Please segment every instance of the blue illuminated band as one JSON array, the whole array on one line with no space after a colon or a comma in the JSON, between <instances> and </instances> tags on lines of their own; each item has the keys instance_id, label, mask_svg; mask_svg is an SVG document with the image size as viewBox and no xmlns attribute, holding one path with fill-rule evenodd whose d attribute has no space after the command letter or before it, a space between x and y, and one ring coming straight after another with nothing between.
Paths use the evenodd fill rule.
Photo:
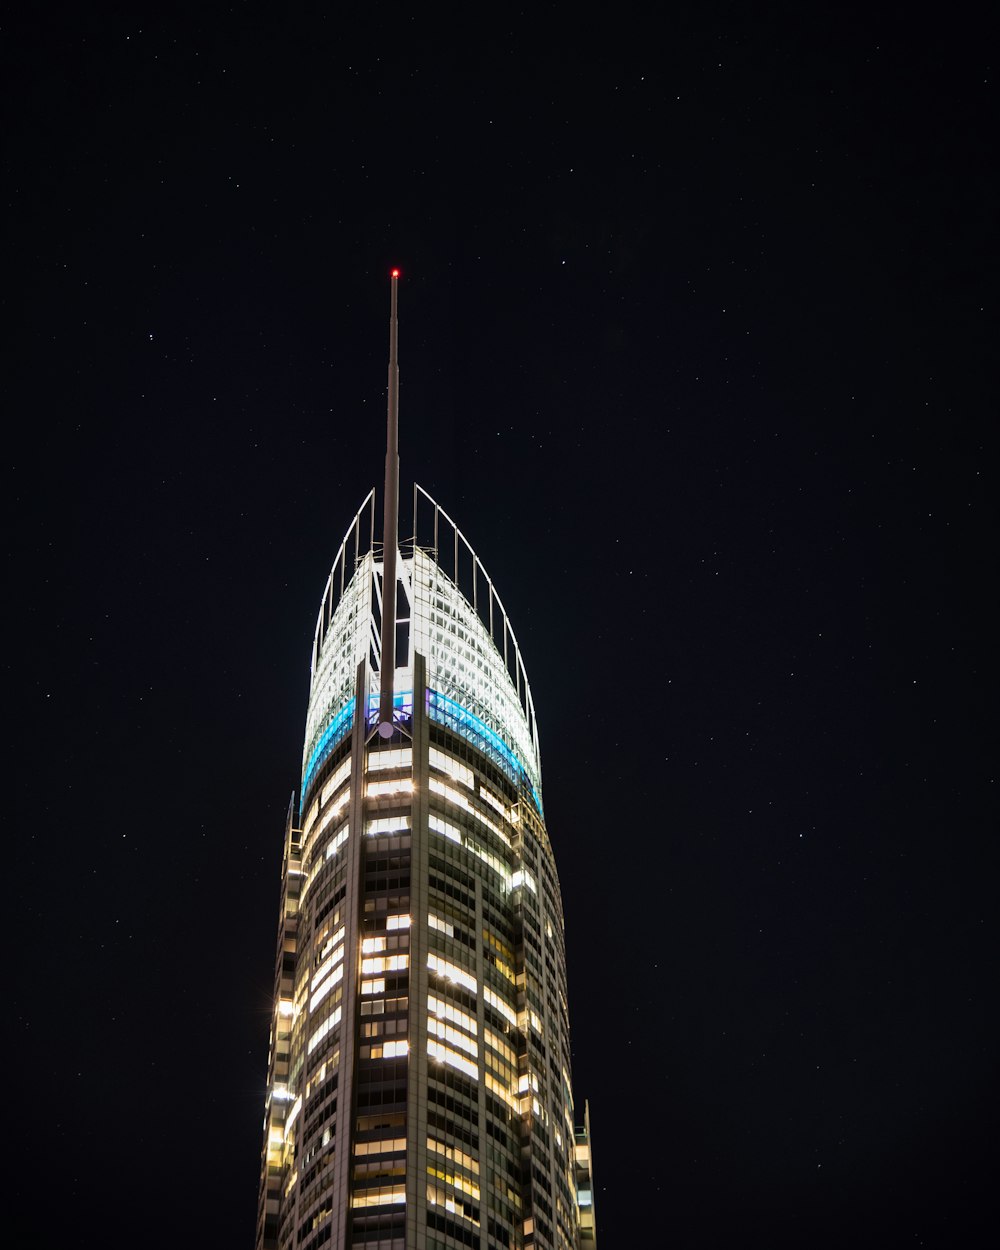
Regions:
<instances>
[{"instance_id":1,"label":"blue illuminated band","mask_svg":"<svg viewBox=\"0 0 1000 1250\"><path fill-rule=\"evenodd\" d=\"M394 719L411 719L413 712L413 691L408 691L394 693L393 702ZM380 698L379 694L369 694L367 708L367 725L371 725L377 723L379 715Z\"/></svg>"},{"instance_id":2,"label":"blue illuminated band","mask_svg":"<svg viewBox=\"0 0 1000 1250\"><path fill-rule=\"evenodd\" d=\"M525 785L531 790L532 797L539 814L543 814L540 798L522 763L495 731L472 712L437 691L426 689L426 706L430 719L456 732L494 760L516 786ZM352 699L335 716L320 737L308 760L303 776L300 806L300 817L313 782L318 772L333 750L349 733L353 725L354 703ZM413 692L406 691L394 694L394 712L408 718L413 712ZM371 694L367 701L367 719L369 723L378 718L379 696Z\"/></svg>"},{"instance_id":3,"label":"blue illuminated band","mask_svg":"<svg viewBox=\"0 0 1000 1250\"><path fill-rule=\"evenodd\" d=\"M300 804L300 817L311 786L317 772L336 746L350 732L353 722L355 700L351 699L336 715L321 735L304 769Z\"/></svg>"},{"instance_id":4,"label":"blue illuminated band","mask_svg":"<svg viewBox=\"0 0 1000 1250\"><path fill-rule=\"evenodd\" d=\"M328 727L324 730L311 754L304 770L300 804L300 817L312 785L319 771L334 749L349 733L353 725L354 703L353 699L336 714ZM403 717L412 717L413 692L402 692L394 695L394 711ZM367 720L369 724L377 720L379 699L377 694L368 697Z\"/></svg>"},{"instance_id":5,"label":"blue illuminated band","mask_svg":"<svg viewBox=\"0 0 1000 1250\"><path fill-rule=\"evenodd\" d=\"M522 763L495 731L474 714L456 702L433 690L427 689L427 708L430 719L444 725L465 738L495 761L515 785L527 785L530 789L536 807L542 815L542 806L536 790Z\"/></svg>"}]
</instances>

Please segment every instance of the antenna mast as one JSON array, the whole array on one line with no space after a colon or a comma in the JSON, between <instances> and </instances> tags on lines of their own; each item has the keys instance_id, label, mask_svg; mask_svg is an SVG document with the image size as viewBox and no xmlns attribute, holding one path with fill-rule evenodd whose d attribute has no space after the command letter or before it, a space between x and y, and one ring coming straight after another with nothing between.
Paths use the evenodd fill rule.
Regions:
<instances>
[{"instance_id":1,"label":"antenna mast","mask_svg":"<svg viewBox=\"0 0 1000 1250\"><path fill-rule=\"evenodd\" d=\"M380 694L378 734L387 740L393 734L393 709L396 631L399 465L398 442L398 389L399 377L397 353L397 294L399 270L395 268L391 270L391 300L387 416L387 447L385 465L383 527L383 561L381 641Z\"/></svg>"}]
</instances>

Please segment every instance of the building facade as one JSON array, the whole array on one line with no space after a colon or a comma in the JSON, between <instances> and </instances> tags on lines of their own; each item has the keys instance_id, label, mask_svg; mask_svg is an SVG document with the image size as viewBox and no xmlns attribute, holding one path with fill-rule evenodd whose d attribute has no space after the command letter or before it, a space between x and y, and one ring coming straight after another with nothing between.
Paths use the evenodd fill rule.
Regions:
<instances>
[{"instance_id":1,"label":"building facade","mask_svg":"<svg viewBox=\"0 0 1000 1250\"><path fill-rule=\"evenodd\" d=\"M588 1123L577 1125L572 1094L563 916L555 863L543 816L538 740L531 693L513 631L493 584L463 535L434 500L414 487L413 538L396 549L394 582L386 602L384 545L376 543L374 491L361 506L334 561L316 625L299 804L291 806L286 823L256 1250L344 1247L575 1250L595 1245ZM395 659L391 686L382 677L387 629Z\"/></svg>"}]
</instances>

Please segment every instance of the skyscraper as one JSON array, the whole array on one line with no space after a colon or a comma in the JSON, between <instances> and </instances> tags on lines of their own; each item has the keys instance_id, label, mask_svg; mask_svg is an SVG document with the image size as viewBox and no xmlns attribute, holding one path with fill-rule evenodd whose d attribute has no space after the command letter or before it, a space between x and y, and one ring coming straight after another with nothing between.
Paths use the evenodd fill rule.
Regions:
<instances>
[{"instance_id":1,"label":"skyscraper","mask_svg":"<svg viewBox=\"0 0 1000 1250\"><path fill-rule=\"evenodd\" d=\"M412 537L398 542L397 361L397 270L391 288L388 438L381 543L375 539L375 491L369 492L337 552L319 611L313 647L300 802L289 807L285 834L256 1250L350 1246L578 1250L595 1245L588 1118L577 1126L572 1096L563 917L554 857L544 822L537 728L531 692L513 629L491 579L448 513L415 485Z\"/></svg>"}]
</instances>

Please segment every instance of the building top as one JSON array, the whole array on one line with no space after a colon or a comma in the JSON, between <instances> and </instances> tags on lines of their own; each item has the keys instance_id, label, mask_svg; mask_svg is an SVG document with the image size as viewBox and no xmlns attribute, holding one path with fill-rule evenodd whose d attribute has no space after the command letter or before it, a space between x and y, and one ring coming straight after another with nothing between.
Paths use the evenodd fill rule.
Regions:
<instances>
[{"instance_id":1,"label":"building top","mask_svg":"<svg viewBox=\"0 0 1000 1250\"><path fill-rule=\"evenodd\" d=\"M522 657L510 621L492 581L470 544L443 508L417 484L413 496L414 537L403 543L396 572L402 590L392 691L396 722L412 715L413 654L425 656L432 718L444 723L485 751L517 786L527 788L541 813L541 769L534 705ZM365 716L373 727L384 723L381 702L384 567L380 545L374 541L374 490L361 505L337 553L324 592L314 636L301 791L303 809L326 759L348 734L355 715L354 694L358 665L367 658L370 677Z\"/></svg>"},{"instance_id":2,"label":"building top","mask_svg":"<svg viewBox=\"0 0 1000 1250\"><path fill-rule=\"evenodd\" d=\"M533 701L515 634L492 581L470 544L449 516L420 486L414 485L412 537L399 545L398 363L398 268L391 271L386 453L381 544L375 541L375 490L370 491L355 516L338 551L323 596L314 638L300 805L304 808L325 761L350 730L355 714L355 685L359 665L367 659L366 729L371 726L386 740L412 715L414 654L427 661L429 713L489 754L517 787L526 787L541 814L540 759Z\"/></svg>"}]
</instances>

